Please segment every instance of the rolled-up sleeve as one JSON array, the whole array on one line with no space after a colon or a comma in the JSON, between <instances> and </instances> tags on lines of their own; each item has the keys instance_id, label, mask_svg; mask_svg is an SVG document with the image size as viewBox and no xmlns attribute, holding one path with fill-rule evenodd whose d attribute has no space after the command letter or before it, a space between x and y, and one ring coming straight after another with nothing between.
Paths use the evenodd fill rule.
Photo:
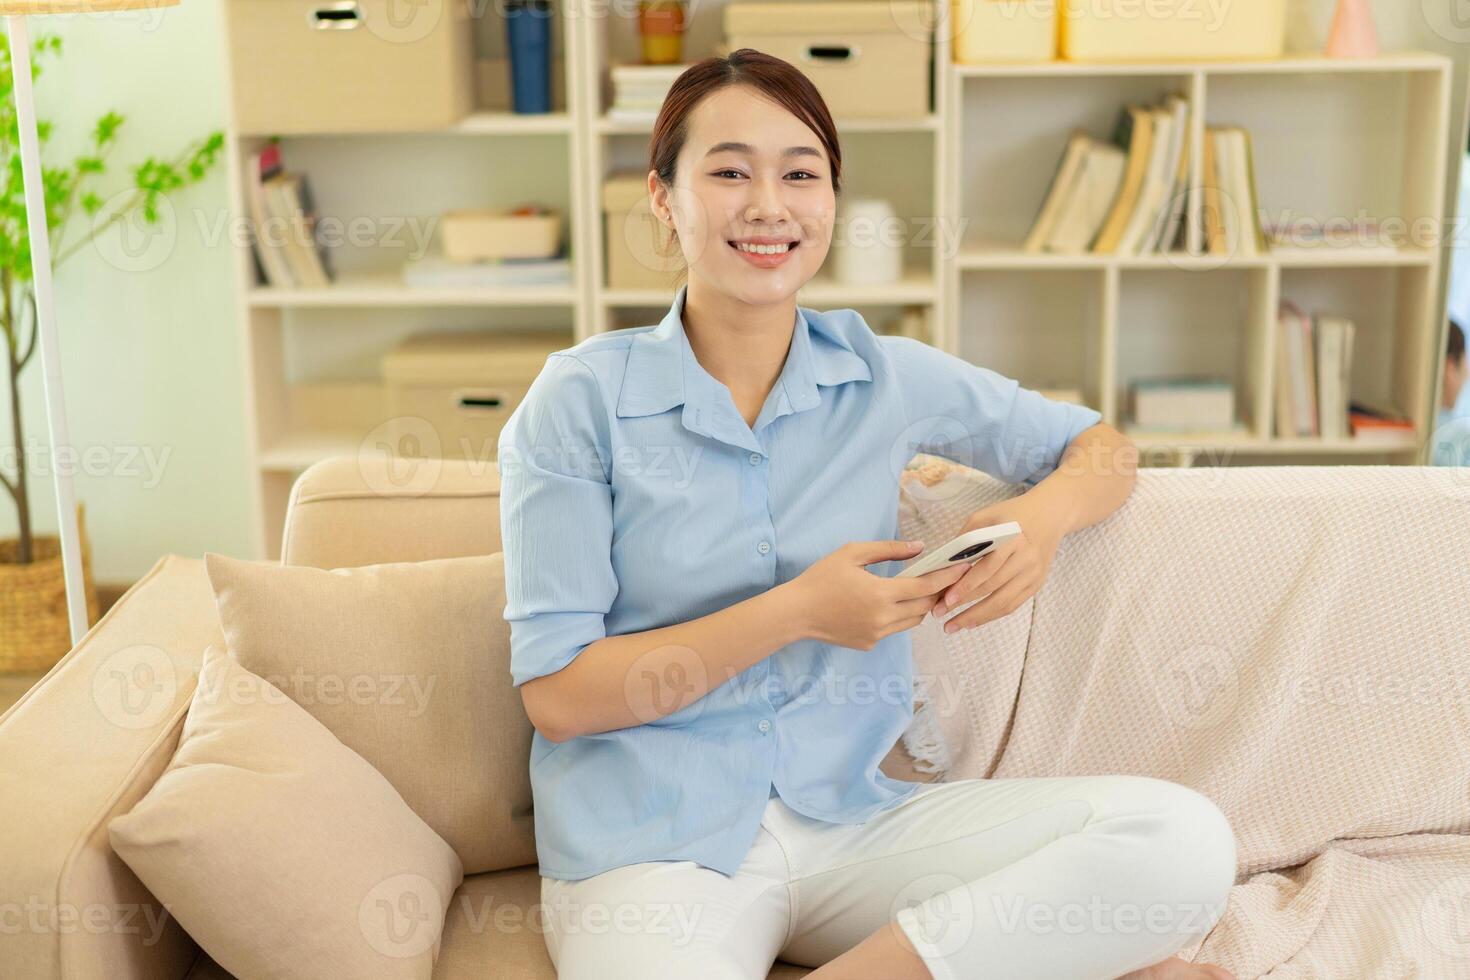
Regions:
<instances>
[{"instance_id":1,"label":"rolled-up sleeve","mask_svg":"<svg viewBox=\"0 0 1470 980\"><path fill-rule=\"evenodd\" d=\"M511 629L511 671L513 687L566 667L587 645L606 636L605 618L619 590L611 559L613 528L608 413L593 371L575 355L553 353L500 432L497 463L501 477L501 519L507 598L504 615Z\"/></svg>"},{"instance_id":2,"label":"rolled-up sleeve","mask_svg":"<svg viewBox=\"0 0 1470 980\"><path fill-rule=\"evenodd\" d=\"M1007 482L1034 485L1056 469L1066 448L1078 434L1102 421L1101 413L1086 406L1052 400L995 371L971 363L911 337L884 336L880 339L889 352L908 420L904 438L906 452L939 455L990 474Z\"/></svg>"}]
</instances>

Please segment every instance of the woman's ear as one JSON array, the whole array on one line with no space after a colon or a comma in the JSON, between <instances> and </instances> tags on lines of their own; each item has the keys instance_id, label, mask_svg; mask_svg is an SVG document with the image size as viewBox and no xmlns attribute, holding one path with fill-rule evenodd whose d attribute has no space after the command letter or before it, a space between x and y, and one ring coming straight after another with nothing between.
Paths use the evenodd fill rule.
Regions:
<instances>
[{"instance_id":1,"label":"woman's ear","mask_svg":"<svg viewBox=\"0 0 1470 980\"><path fill-rule=\"evenodd\" d=\"M672 231L674 227L670 206L668 190L658 178L656 170L649 170L647 177L647 184L651 210L656 220L668 230Z\"/></svg>"}]
</instances>

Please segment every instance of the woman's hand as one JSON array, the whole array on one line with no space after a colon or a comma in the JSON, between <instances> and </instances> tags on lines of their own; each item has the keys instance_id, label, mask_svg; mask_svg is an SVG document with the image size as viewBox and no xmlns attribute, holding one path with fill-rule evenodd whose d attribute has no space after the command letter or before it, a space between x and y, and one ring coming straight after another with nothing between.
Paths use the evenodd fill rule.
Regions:
<instances>
[{"instance_id":1,"label":"woman's hand","mask_svg":"<svg viewBox=\"0 0 1470 980\"><path fill-rule=\"evenodd\" d=\"M911 559L922 552L922 544L888 540L850 542L816 562L787 584L800 610L803 635L848 648L870 651L882 637L915 627L933 610L937 596L960 579L967 569L965 565L952 566L912 578L884 577L867 570L864 566L878 562Z\"/></svg>"},{"instance_id":2,"label":"woman's hand","mask_svg":"<svg viewBox=\"0 0 1470 980\"><path fill-rule=\"evenodd\" d=\"M1063 522L1047 511L1040 495L1024 494L978 510L971 515L958 533L1011 521L1020 524L1022 533L970 565L965 575L941 597L934 610L936 618L981 596L986 597L947 621L943 627L946 634L983 624L1011 613L1037 592L1045 580L1065 529Z\"/></svg>"}]
</instances>

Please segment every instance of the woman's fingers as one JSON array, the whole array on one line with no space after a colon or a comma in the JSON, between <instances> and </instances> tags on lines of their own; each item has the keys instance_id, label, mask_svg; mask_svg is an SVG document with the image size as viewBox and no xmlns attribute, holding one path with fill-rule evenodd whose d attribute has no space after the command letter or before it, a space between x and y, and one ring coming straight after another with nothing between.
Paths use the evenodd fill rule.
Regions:
<instances>
[{"instance_id":1,"label":"woman's fingers","mask_svg":"<svg viewBox=\"0 0 1470 980\"><path fill-rule=\"evenodd\" d=\"M970 628L1007 615L1019 607L1035 590L1034 577L1027 575L1017 575L977 603L946 622L944 628L947 634L962 628Z\"/></svg>"},{"instance_id":2,"label":"woman's fingers","mask_svg":"<svg viewBox=\"0 0 1470 980\"><path fill-rule=\"evenodd\" d=\"M999 550L985 556L975 563L967 574L941 596L941 612L956 608L978 596L999 588L1015 573L1014 568L1008 569L1011 557L1016 553L1015 548L1003 551Z\"/></svg>"}]
</instances>

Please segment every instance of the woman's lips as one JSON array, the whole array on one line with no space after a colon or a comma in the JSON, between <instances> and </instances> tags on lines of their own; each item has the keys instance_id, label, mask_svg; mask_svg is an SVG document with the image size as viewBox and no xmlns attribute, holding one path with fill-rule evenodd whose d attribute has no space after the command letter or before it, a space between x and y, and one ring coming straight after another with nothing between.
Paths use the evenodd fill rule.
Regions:
<instances>
[{"instance_id":1,"label":"woman's lips","mask_svg":"<svg viewBox=\"0 0 1470 980\"><path fill-rule=\"evenodd\" d=\"M738 247L734 240L726 243L742 258L754 266L766 269L778 267L786 262L799 245L799 241L789 242L788 247L784 252L764 253L746 251Z\"/></svg>"}]
</instances>

